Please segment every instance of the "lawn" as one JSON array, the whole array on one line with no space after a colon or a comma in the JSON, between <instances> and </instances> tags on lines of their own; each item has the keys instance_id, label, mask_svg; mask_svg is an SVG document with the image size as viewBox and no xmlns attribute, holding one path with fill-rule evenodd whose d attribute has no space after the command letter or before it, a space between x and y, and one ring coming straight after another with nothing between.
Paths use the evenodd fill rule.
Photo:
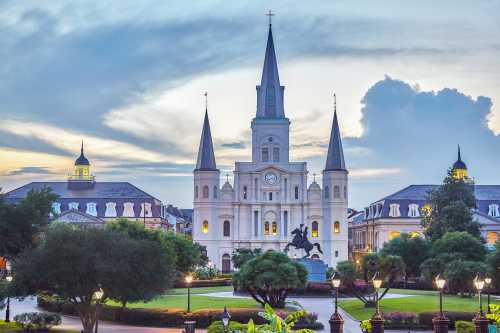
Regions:
<instances>
[{"instance_id":1,"label":"lawn","mask_svg":"<svg viewBox=\"0 0 500 333\"><path fill-rule=\"evenodd\" d=\"M422 292L418 296L401 298L383 299L380 304L380 309L384 312L401 311L418 313L428 311L438 311L439 309L438 297L436 293L429 295ZM445 311L457 311L474 312L478 310L478 301L477 297L473 298L463 298L455 296L444 295L443 306ZM374 313L374 308L364 308L364 304L358 300L344 300L339 302L339 305L352 316L359 320L369 319ZM483 306L486 311L486 296L483 299ZM419 293L418 291L413 292L409 291L406 291L407 294L415 294ZM396 293L396 290L391 290L391 293ZM499 304L495 300L494 304Z\"/></svg>"},{"instance_id":2,"label":"lawn","mask_svg":"<svg viewBox=\"0 0 500 333\"><path fill-rule=\"evenodd\" d=\"M232 308L255 308L261 306L252 299L243 298L221 297L217 297L198 295L197 294L226 291L232 291L232 289L227 290L227 287L212 287L210 288L193 288L191 291L191 309L194 311L204 309L222 309L226 306ZM174 289L169 294L158 297L149 302L144 303L142 302L127 304L127 307L132 308L161 309L159 308L178 309L187 309L187 289ZM120 304L110 301L106 304L118 306Z\"/></svg>"},{"instance_id":3,"label":"lawn","mask_svg":"<svg viewBox=\"0 0 500 333\"><path fill-rule=\"evenodd\" d=\"M191 288L191 293L194 294L203 294L221 292L232 292L234 287L230 286L218 286L216 287L207 287ZM167 295L183 295L187 294L187 288L175 288L175 289L168 290Z\"/></svg>"}]
</instances>

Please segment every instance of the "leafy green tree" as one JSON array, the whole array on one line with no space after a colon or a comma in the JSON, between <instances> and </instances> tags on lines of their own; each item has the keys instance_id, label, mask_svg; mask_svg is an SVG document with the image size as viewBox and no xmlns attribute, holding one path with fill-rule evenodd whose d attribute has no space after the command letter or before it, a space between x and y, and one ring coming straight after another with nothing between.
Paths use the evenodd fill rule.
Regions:
<instances>
[{"instance_id":1,"label":"leafy green tree","mask_svg":"<svg viewBox=\"0 0 500 333\"><path fill-rule=\"evenodd\" d=\"M258 256L262 255L262 251L260 248L254 249L243 248L239 248L234 251L232 255L232 260L234 267L234 268L238 269L242 267L244 263Z\"/></svg>"},{"instance_id":2,"label":"leafy green tree","mask_svg":"<svg viewBox=\"0 0 500 333\"><path fill-rule=\"evenodd\" d=\"M364 256L363 257L361 263L361 268L364 279L366 281L370 280L376 273L380 271L380 255L377 253L369 253Z\"/></svg>"},{"instance_id":3,"label":"leafy green tree","mask_svg":"<svg viewBox=\"0 0 500 333\"><path fill-rule=\"evenodd\" d=\"M493 283L496 288L500 288L500 241L496 241L498 242L495 245L495 251L489 256L488 260L489 272L492 277Z\"/></svg>"},{"instance_id":4,"label":"leafy green tree","mask_svg":"<svg viewBox=\"0 0 500 333\"><path fill-rule=\"evenodd\" d=\"M303 265L290 259L286 254L269 250L263 254L247 261L233 277L233 282L236 288L243 290L248 291L255 300L264 306L267 303L274 307L280 308L284 308L286 299L290 291L297 288L304 288L307 282L307 271Z\"/></svg>"},{"instance_id":5,"label":"leafy green tree","mask_svg":"<svg viewBox=\"0 0 500 333\"><path fill-rule=\"evenodd\" d=\"M348 287L353 285L356 279L356 269L355 264L351 261L340 261L342 262L338 262L336 268L336 273L340 275L339 276L341 280L343 285Z\"/></svg>"},{"instance_id":6,"label":"leafy green tree","mask_svg":"<svg viewBox=\"0 0 500 333\"><path fill-rule=\"evenodd\" d=\"M429 200L431 207L430 213L423 215L422 224L425 229L425 233L428 238L433 241L440 239L445 233L455 231L466 231L479 239L481 239L479 222L473 220L472 210L476 204L474 194L472 188L472 182L468 179L464 180L454 178L450 169L441 186L429 194Z\"/></svg>"},{"instance_id":7,"label":"leafy green tree","mask_svg":"<svg viewBox=\"0 0 500 333\"><path fill-rule=\"evenodd\" d=\"M40 190L33 190L28 193L25 199L16 204L10 204L5 201L3 196L0 195L0 257L13 258L26 249L35 246L38 242L40 233L45 230L48 224L53 202L57 199L57 195L53 194L50 188L44 188Z\"/></svg>"},{"instance_id":8,"label":"leafy green tree","mask_svg":"<svg viewBox=\"0 0 500 333\"><path fill-rule=\"evenodd\" d=\"M96 316L94 293L102 288L104 292L104 300L111 298L119 301L140 300L147 301L164 292L170 285L172 267L166 253L160 244L154 241L133 239L124 234L113 231L96 229L79 229L65 224L57 224L49 228L39 246L22 252L13 262L13 268L16 273L14 283L16 295L25 296L43 292L55 295L74 305L81 320L85 333L93 332Z\"/></svg>"},{"instance_id":9,"label":"leafy green tree","mask_svg":"<svg viewBox=\"0 0 500 333\"><path fill-rule=\"evenodd\" d=\"M485 262L487 250L486 249L481 241L467 232L448 232L440 239L433 244L432 251L433 255L436 257L444 255L448 255L456 259Z\"/></svg>"},{"instance_id":10,"label":"leafy green tree","mask_svg":"<svg viewBox=\"0 0 500 333\"><path fill-rule=\"evenodd\" d=\"M404 263L406 273L404 277L417 277L421 275L420 267L424 261L429 258L431 250L431 242L421 237L410 237L408 234L404 233L399 236L384 244L384 246L380 252L382 256L389 255L400 256Z\"/></svg>"},{"instance_id":11,"label":"leafy green tree","mask_svg":"<svg viewBox=\"0 0 500 333\"><path fill-rule=\"evenodd\" d=\"M448 281L449 290L455 293L459 293L463 296L467 292L471 293L474 289L473 283L473 279L479 274L486 274L488 267L484 262L472 261L465 260L457 259L452 261L447 264L444 272L444 276Z\"/></svg>"}]
</instances>

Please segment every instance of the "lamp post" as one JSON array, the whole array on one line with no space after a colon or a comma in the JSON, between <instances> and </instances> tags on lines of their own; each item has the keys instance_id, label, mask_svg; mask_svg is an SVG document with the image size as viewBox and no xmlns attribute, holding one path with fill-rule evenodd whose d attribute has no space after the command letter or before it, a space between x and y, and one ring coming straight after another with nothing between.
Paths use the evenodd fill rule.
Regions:
<instances>
[{"instance_id":1,"label":"lamp post","mask_svg":"<svg viewBox=\"0 0 500 333\"><path fill-rule=\"evenodd\" d=\"M224 310L221 319L223 324L224 330L224 332L227 332L229 325L230 319L231 317L225 305Z\"/></svg>"},{"instance_id":2,"label":"lamp post","mask_svg":"<svg viewBox=\"0 0 500 333\"><path fill-rule=\"evenodd\" d=\"M492 282L492 281L491 277L487 277L484 279L487 293L487 314L489 314L491 313L490 308L490 286Z\"/></svg>"},{"instance_id":3,"label":"lamp post","mask_svg":"<svg viewBox=\"0 0 500 333\"><path fill-rule=\"evenodd\" d=\"M372 280L372 283L374 288L376 292L375 294L376 296L376 309L375 313L371 319L370 321L372 326L372 333L383 333L384 331L384 320L380 312L379 303L379 290L383 282L379 275L378 271L374 276Z\"/></svg>"},{"instance_id":4,"label":"lamp post","mask_svg":"<svg viewBox=\"0 0 500 333\"><path fill-rule=\"evenodd\" d=\"M478 276L474 279L474 285L478 292L479 302L479 311L474 318L473 321L475 325L475 333L487 333L488 331L488 326L489 322L488 320L484 315L482 307L482 298L481 293L484 287L485 283L485 281Z\"/></svg>"},{"instance_id":5,"label":"lamp post","mask_svg":"<svg viewBox=\"0 0 500 333\"><path fill-rule=\"evenodd\" d=\"M330 327L330 333L342 333L343 331L343 324L344 322L338 311L338 292L341 282L340 278L338 277L336 273L332 276L331 281L332 285L335 291L335 310L331 317L329 321Z\"/></svg>"},{"instance_id":6,"label":"lamp post","mask_svg":"<svg viewBox=\"0 0 500 333\"><path fill-rule=\"evenodd\" d=\"M190 313L191 311L191 300L190 289L193 278L191 275L187 275L185 278L185 281L187 285L188 291L187 308L187 312Z\"/></svg>"},{"instance_id":7,"label":"lamp post","mask_svg":"<svg viewBox=\"0 0 500 333\"><path fill-rule=\"evenodd\" d=\"M10 295L7 296L7 301L5 317L5 322L10 322ZM6 280L10 283L13 279L14 278L10 275L8 275L6 278ZM9 271L7 274L10 274Z\"/></svg>"},{"instance_id":8,"label":"lamp post","mask_svg":"<svg viewBox=\"0 0 500 333\"><path fill-rule=\"evenodd\" d=\"M97 290L99 291L94 292L94 295L93 295L96 302L96 318L95 329L95 333L98 333L99 316L99 312L102 299L103 299L104 293L102 289Z\"/></svg>"},{"instance_id":9,"label":"lamp post","mask_svg":"<svg viewBox=\"0 0 500 333\"><path fill-rule=\"evenodd\" d=\"M447 281L438 274L435 279L436 286L439 291L439 315L433 319L434 333L447 333L449 325L449 319L446 318L443 312L443 290Z\"/></svg>"}]
</instances>

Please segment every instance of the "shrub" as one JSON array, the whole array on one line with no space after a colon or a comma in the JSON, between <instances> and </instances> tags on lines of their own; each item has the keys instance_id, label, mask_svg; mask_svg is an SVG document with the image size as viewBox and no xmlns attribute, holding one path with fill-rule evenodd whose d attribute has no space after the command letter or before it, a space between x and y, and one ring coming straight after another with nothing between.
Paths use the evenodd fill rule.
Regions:
<instances>
[{"instance_id":1,"label":"shrub","mask_svg":"<svg viewBox=\"0 0 500 333\"><path fill-rule=\"evenodd\" d=\"M396 311L392 312L384 313L385 324L386 328L394 329L413 328L418 327L419 325L417 314L412 312L404 312Z\"/></svg>"},{"instance_id":2,"label":"shrub","mask_svg":"<svg viewBox=\"0 0 500 333\"><path fill-rule=\"evenodd\" d=\"M217 269L213 267L198 267L193 273L193 277L197 280L211 280L216 278L218 273Z\"/></svg>"},{"instance_id":3,"label":"shrub","mask_svg":"<svg viewBox=\"0 0 500 333\"><path fill-rule=\"evenodd\" d=\"M229 278L216 278L218 279L206 280L193 280L191 284L191 288L204 287L227 286L229 286L232 284L232 280ZM178 281L175 285L176 288L186 288L187 286L184 280L180 281Z\"/></svg>"},{"instance_id":4,"label":"shrub","mask_svg":"<svg viewBox=\"0 0 500 333\"><path fill-rule=\"evenodd\" d=\"M238 331L241 332L247 332L247 329L248 325L233 321L230 321L227 331L232 332ZM219 321L214 321L208 328L207 333L224 333L224 328L221 320L217 320ZM268 330L270 329L269 325L265 324L263 325L258 325L256 326L257 330Z\"/></svg>"},{"instance_id":5,"label":"shrub","mask_svg":"<svg viewBox=\"0 0 500 333\"><path fill-rule=\"evenodd\" d=\"M474 312L460 312L456 311L450 312L446 311L444 314L450 321L450 328L455 328L455 322L460 321L470 321L474 318L475 314ZM418 318L419 324L425 326L429 327L433 327L432 319L438 315L438 312L422 312L418 314Z\"/></svg>"},{"instance_id":6,"label":"shrub","mask_svg":"<svg viewBox=\"0 0 500 333\"><path fill-rule=\"evenodd\" d=\"M474 333L475 331L475 326L472 322L464 321L457 321L455 324L456 332L459 333Z\"/></svg>"},{"instance_id":7,"label":"shrub","mask_svg":"<svg viewBox=\"0 0 500 333\"><path fill-rule=\"evenodd\" d=\"M49 330L52 327L61 324L61 316L58 314L51 313L33 312L28 313L23 313L15 316L14 321L22 327L24 331L32 332L43 331Z\"/></svg>"}]
</instances>

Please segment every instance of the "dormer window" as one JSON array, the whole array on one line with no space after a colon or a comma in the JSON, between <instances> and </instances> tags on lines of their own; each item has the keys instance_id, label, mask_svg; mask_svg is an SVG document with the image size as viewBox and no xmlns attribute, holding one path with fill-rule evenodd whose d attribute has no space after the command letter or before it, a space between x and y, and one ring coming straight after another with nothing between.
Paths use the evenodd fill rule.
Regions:
<instances>
[{"instance_id":1,"label":"dormer window","mask_svg":"<svg viewBox=\"0 0 500 333\"><path fill-rule=\"evenodd\" d=\"M116 207L116 203L114 202L110 202L106 203L105 217L115 217L117 216Z\"/></svg>"},{"instance_id":2,"label":"dormer window","mask_svg":"<svg viewBox=\"0 0 500 333\"><path fill-rule=\"evenodd\" d=\"M61 204L58 202L53 202L52 207L52 212L55 214L61 214Z\"/></svg>"},{"instance_id":3,"label":"dormer window","mask_svg":"<svg viewBox=\"0 0 500 333\"><path fill-rule=\"evenodd\" d=\"M93 202L89 202L91 203L87 203L86 214L88 214L93 216L97 216L97 204Z\"/></svg>"},{"instance_id":4,"label":"dormer window","mask_svg":"<svg viewBox=\"0 0 500 333\"><path fill-rule=\"evenodd\" d=\"M70 202L68 205L68 209L71 210L78 210L79 206L78 202Z\"/></svg>"},{"instance_id":5,"label":"dormer window","mask_svg":"<svg viewBox=\"0 0 500 333\"><path fill-rule=\"evenodd\" d=\"M420 216L419 212L419 208L418 204L413 204L415 203L408 205L408 216L411 217L418 217Z\"/></svg>"},{"instance_id":6,"label":"dormer window","mask_svg":"<svg viewBox=\"0 0 500 333\"><path fill-rule=\"evenodd\" d=\"M391 204L390 207L389 216L392 217L399 217L401 216L400 211L400 205L398 204Z\"/></svg>"},{"instance_id":7,"label":"dormer window","mask_svg":"<svg viewBox=\"0 0 500 333\"><path fill-rule=\"evenodd\" d=\"M489 207L488 215L494 217L500 217L499 206L498 204L490 204Z\"/></svg>"},{"instance_id":8,"label":"dormer window","mask_svg":"<svg viewBox=\"0 0 500 333\"><path fill-rule=\"evenodd\" d=\"M123 217L135 217L134 207L134 203L132 202L125 202L124 204Z\"/></svg>"},{"instance_id":9,"label":"dormer window","mask_svg":"<svg viewBox=\"0 0 500 333\"><path fill-rule=\"evenodd\" d=\"M152 217L152 214L151 203L150 203L144 202L146 203L142 203L141 208L141 217Z\"/></svg>"}]
</instances>

